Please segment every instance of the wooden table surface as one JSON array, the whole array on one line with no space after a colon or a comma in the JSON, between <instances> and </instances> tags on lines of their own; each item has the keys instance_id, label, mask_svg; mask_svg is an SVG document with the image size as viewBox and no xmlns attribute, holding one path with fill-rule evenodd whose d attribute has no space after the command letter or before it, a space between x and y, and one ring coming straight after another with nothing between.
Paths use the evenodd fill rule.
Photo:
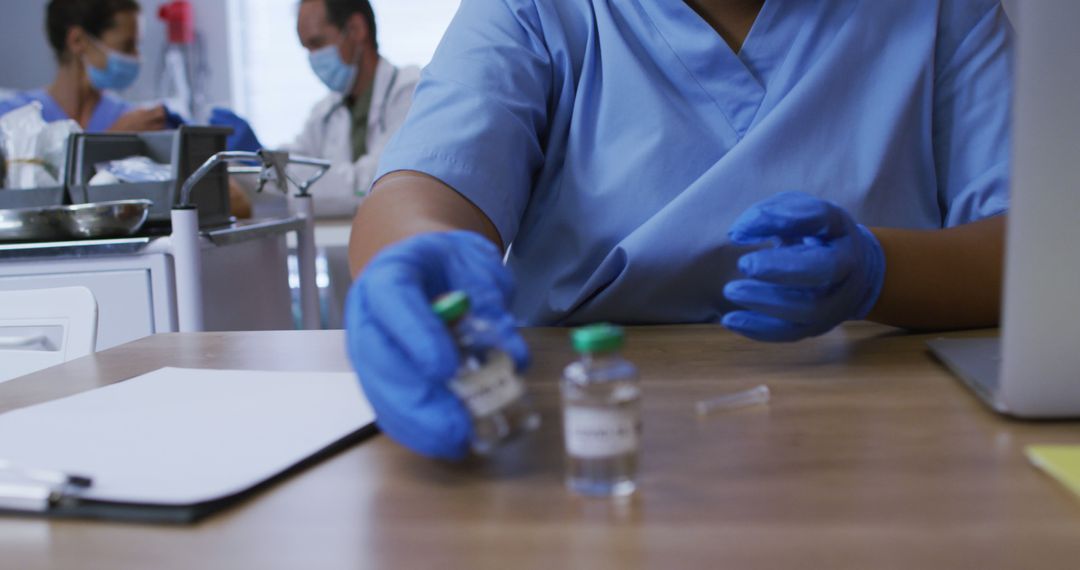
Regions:
<instances>
[{"instance_id":1,"label":"wooden table surface","mask_svg":"<svg viewBox=\"0 0 1080 570\"><path fill-rule=\"evenodd\" d=\"M557 382L561 368L572 358L565 330L527 330L536 363L528 378L545 423L539 433L491 460L451 464L422 459L379 435L286 480L246 502L190 527L0 518L0 568L26 570L42 568L266 569L281 568L1071 568L1080 567L1080 502L1024 460L1023 447L1031 443L1080 443L1080 423L1015 423L988 412L923 348L927 336L904 335L883 327L855 323L821 338L790 345L757 344L712 327L631 328L627 356L642 369L645 432L640 493L625 501L586 500L564 491ZM162 334L0 385L0 412L115 382L164 366L337 371L348 370L341 332ZM761 384L772 389L771 405L699 418L692 412L695 401Z\"/></svg>"}]
</instances>

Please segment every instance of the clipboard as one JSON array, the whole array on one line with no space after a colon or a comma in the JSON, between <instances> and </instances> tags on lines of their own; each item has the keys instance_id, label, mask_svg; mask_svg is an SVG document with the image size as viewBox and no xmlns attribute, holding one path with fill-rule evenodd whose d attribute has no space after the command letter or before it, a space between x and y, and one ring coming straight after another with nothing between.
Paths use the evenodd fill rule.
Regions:
<instances>
[{"instance_id":1,"label":"clipboard","mask_svg":"<svg viewBox=\"0 0 1080 570\"><path fill-rule=\"evenodd\" d=\"M178 524L191 524L248 498L298 472L377 433L374 414L352 373L309 373L207 370L164 368L126 381L0 415L0 514Z\"/></svg>"}]
</instances>

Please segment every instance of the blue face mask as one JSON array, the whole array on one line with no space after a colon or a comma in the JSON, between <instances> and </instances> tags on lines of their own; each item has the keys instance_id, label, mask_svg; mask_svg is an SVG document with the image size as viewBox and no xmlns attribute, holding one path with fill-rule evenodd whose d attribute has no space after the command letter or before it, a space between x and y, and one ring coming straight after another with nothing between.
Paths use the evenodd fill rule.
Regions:
<instances>
[{"instance_id":1,"label":"blue face mask","mask_svg":"<svg viewBox=\"0 0 1080 570\"><path fill-rule=\"evenodd\" d=\"M140 70L140 62L138 58L117 52L97 43L99 48L107 54L107 63L103 70L88 63L86 67L91 85L100 90L122 90L131 86L138 77Z\"/></svg>"},{"instance_id":2,"label":"blue face mask","mask_svg":"<svg viewBox=\"0 0 1080 570\"><path fill-rule=\"evenodd\" d=\"M337 45L330 45L309 53L309 62L314 72L329 89L338 93L345 94L352 90L358 74L359 68L355 63L351 65L347 64L342 60ZM360 54L358 49L356 60Z\"/></svg>"}]
</instances>

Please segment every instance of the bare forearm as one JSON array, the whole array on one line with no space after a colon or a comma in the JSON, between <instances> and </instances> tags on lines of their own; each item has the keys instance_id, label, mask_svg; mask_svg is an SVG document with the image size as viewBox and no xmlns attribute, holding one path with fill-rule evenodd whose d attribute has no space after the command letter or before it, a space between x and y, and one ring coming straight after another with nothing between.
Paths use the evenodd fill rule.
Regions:
<instances>
[{"instance_id":1,"label":"bare forearm","mask_svg":"<svg viewBox=\"0 0 1080 570\"><path fill-rule=\"evenodd\" d=\"M371 194L361 205L353 221L349 250L350 266L354 279L378 252L389 245L415 235L436 231L469 230L482 234L502 249L501 240L493 224L481 210L451 188L437 179L417 172L402 171L387 175L377 182Z\"/></svg>"},{"instance_id":2,"label":"bare forearm","mask_svg":"<svg viewBox=\"0 0 1080 570\"><path fill-rule=\"evenodd\" d=\"M872 230L881 244L886 258L885 283L879 300L868 318L878 322L911 329L953 329L998 326L1000 315L1006 216L993 218L945 230L923 231L877 228Z\"/></svg>"}]
</instances>

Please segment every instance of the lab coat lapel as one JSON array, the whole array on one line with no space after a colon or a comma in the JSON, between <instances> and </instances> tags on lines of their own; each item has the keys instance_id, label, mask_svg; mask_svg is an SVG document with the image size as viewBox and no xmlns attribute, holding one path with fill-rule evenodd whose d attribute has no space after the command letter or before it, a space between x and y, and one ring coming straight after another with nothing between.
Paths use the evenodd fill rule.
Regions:
<instances>
[{"instance_id":1,"label":"lab coat lapel","mask_svg":"<svg viewBox=\"0 0 1080 570\"><path fill-rule=\"evenodd\" d=\"M703 92L706 102L710 102L717 107L740 139L751 126L765 96L765 84L737 54L733 52L717 32L683 0L640 0L639 4L644 10L681 66L693 77L695 84L687 87ZM754 27L772 20L774 8L774 0L767 0L760 13ZM752 31L746 42L752 42L757 33Z\"/></svg>"},{"instance_id":2,"label":"lab coat lapel","mask_svg":"<svg viewBox=\"0 0 1080 570\"><path fill-rule=\"evenodd\" d=\"M384 108L387 103L387 98L392 87L390 83L395 71L394 66L384 58L380 58L376 68L372 84L372 94L371 105L368 117L369 133L368 137L370 142L374 129L383 127L380 123L384 114Z\"/></svg>"},{"instance_id":3,"label":"lab coat lapel","mask_svg":"<svg viewBox=\"0 0 1080 570\"><path fill-rule=\"evenodd\" d=\"M330 93L329 98L329 111L321 118L321 135L317 137L319 146L318 157L337 163L352 163L352 144L351 137L352 119L350 111L344 102L344 97L336 93Z\"/></svg>"}]
</instances>

